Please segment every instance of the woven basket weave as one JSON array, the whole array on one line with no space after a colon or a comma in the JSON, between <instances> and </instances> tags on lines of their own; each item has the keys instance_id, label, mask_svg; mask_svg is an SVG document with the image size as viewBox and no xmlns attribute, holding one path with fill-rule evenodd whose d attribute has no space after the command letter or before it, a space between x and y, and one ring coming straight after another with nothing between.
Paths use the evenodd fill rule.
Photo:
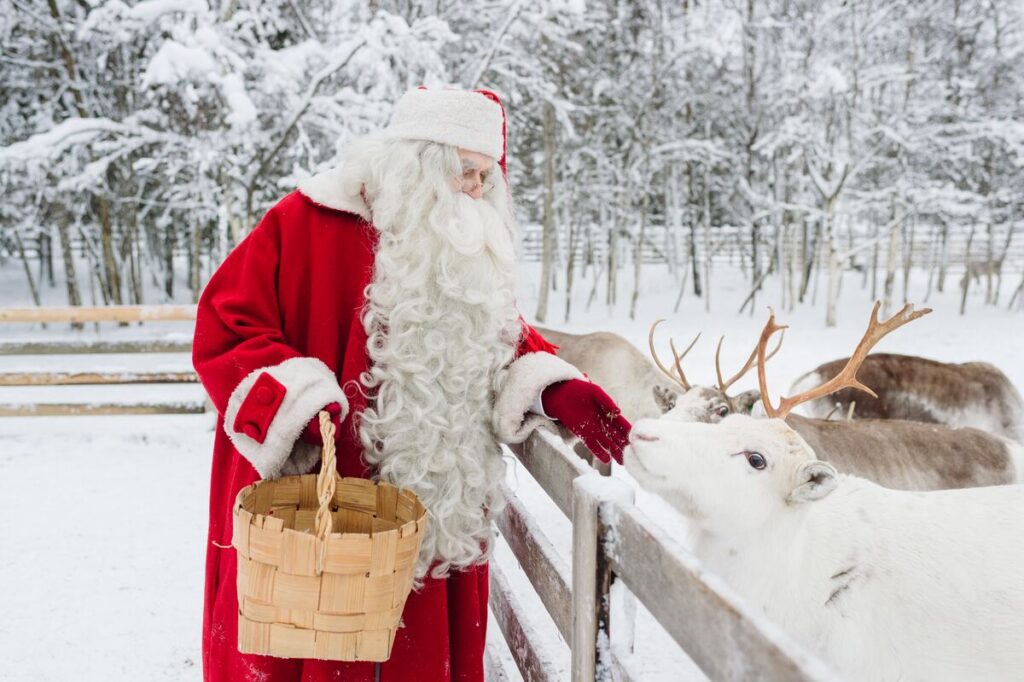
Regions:
<instances>
[{"instance_id":1,"label":"woven basket weave","mask_svg":"<svg viewBox=\"0 0 1024 682\"><path fill-rule=\"evenodd\" d=\"M241 490L235 500L232 544L238 552L237 588L239 604L238 651L279 657L349 661L385 661L389 656L411 584L426 523L426 509L413 493L381 482L337 476L333 425L327 412L319 413L324 444L320 475L289 476L258 482Z\"/></svg>"}]
</instances>

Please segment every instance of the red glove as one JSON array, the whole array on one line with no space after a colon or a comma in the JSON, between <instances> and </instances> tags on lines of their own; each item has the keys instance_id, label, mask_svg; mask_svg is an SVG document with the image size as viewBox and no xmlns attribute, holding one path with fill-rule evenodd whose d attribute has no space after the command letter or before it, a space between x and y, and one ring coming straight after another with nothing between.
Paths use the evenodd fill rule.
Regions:
<instances>
[{"instance_id":1,"label":"red glove","mask_svg":"<svg viewBox=\"0 0 1024 682\"><path fill-rule=\"evenodd\" d=\"M553 384L544 389L541 398L542 406L547 415L557 420L581 440L596 457L606 464L612 458L622 465L622 453L628 442L631 424L621 415L621 411L609 395L597 385L580 379L574 379Z\"/></svg>"},{"instance_id":2,"label":"red glove","mask_svg":"<svg viewBox=\"0 0 1024 682\"><path fill-rule=\"evenodd\" d=\"M320 446L324 445L320 429L319 410L317 414L310 420L301 436L302 440L310 444ZM341 407L339 403L333 402L321 409L327 411L331 416L331 420L334 424L335 428L335 439L336 443L340 439L341 429L340 423Z\"/></svg>"}]
</instances>

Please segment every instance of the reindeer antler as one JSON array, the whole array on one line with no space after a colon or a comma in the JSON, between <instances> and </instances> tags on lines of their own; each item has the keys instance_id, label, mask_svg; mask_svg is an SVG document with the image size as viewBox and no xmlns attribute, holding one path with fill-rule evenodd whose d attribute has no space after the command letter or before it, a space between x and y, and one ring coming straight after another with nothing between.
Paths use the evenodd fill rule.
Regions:
<instances>
[{"instance_id":1,"label":"reindeer antler","mask_svg":"<svg viewBox=\"0 0 1024 682\"><path fill-rule=\"evenodd\" d=\"M670 338L669 343L673 354L675 374L664 366L657 354L654 342L654 334L656 329L659 324L665 321L664 319L659 319L652 324L649 334L649 346L651 355L654 362L661 372L665 374L668 378L682 387L685 391L689 391L691 387L682 368L682 360L690 351L694 347L700 336L699 332L691 343L686 348L681 355L677 351L674 345L674 341Z\"/></svg>"},{"instance_id":2,"label":"reindeer antler","mask_svg":"<svg viewBox=\"0 0 1024 682\"><path fill-rule=\"evenodd\" d=\"M720 353L724 339L723 335L718 342L715 357L715 366L719 390L723 393L737 381L743 377L754 365L758 357L758 348L756 345L750 354L746 362L740 370L727 381L723 380L723 377L720 364ZM782 335L779 339L778 343L773 351L765 357L765 362L771 359L779 350L784 339L784 330Z\"/></svg>"},{"instance_id":3,"label":"reindeer antler","mask_svg":"<svg viewBox=\"0 0 1024 682\"><path fill-rule=\"evenodd\" d=\"M864 391L877 398L874 391L859 381L856 374L864 360L878 341L893 331L912 321L932 312L929 307L915 312L913 304L907 304L893 316L883 322L878 319L881 302L875 301L867 330L842 371L830 380L814 388L791 397L781 397L778 408L773 407L768 396L765 368L767 343L774 333L787 327L775 324L775 315L772 309L769 320L762 332L757 348L758 362L758 377L762 402L768 416L783 419L798 405L835 392L844 388L852 388Z\"/></svg>"}]
</instances>

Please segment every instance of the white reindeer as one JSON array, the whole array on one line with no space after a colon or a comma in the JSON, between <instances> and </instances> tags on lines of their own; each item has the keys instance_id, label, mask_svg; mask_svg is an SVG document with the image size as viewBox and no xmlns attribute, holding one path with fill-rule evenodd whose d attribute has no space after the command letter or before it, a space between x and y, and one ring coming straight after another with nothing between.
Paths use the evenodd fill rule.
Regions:
<instances>
[{"instance_id":1,"label":"white reindeer","mask_svg":"<svg viewBox=\"0 0 1024 682\"><path fill-rule=\"evenodd\" d=\"M1024 668L1024 486L1013 485L926 492L889 490L860 477L836 473L782 418L760 419L733 414L717 424L679 422L668 419L639 421L634 427L625 466L641 484L662 496L695 524L695 553L751 602L852 681L1020 680ZM763 399L770 416L783 417L797 403L785 397L779 409ZM839 378L844 385L860 387L854 361ZM776 329L773 316L763 334L758 354L763 358L766 341Z\"/></svg>"}]
</instances>

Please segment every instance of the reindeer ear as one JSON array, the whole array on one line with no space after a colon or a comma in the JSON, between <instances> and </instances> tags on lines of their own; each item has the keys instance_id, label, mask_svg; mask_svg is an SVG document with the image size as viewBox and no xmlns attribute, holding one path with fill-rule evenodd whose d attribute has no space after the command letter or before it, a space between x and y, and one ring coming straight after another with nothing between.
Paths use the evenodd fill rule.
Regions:
<instances>
[{"instance_id":1,"label":"reindeer ear","mask_svg":"<svg viewBox=\"0 0 1024 682\"><path fill-rule=\"evenodd\" d=\"M818 460L814 460L802 463L797 470L794 487L787 497L787 502L792 503L808 502L823 498L833 491L837 485L837 472L831 464Z\"/></svg>"},{"instance_id":2,"label":"reindeer ear","mask_svg":"<svg viewBox=\"0 0 1024 682\"><path fill-rule=\"evenodd\" d=\"M652 389L655 401L663 413L667 413L675 407L679 395L674 391L665 387L655 385Z\"/></svg>"},{"instance_id":3,"label":"reindeer ear","mask_svg":"<svg viewBox=\"0 0 1024 682\"><path fill-rule=\"evenodd\" d=\"M749 414L754 406L760 399L761 395L759 390L753 389L741 393L733 399L736 405L736 411L743 414Z\"/></svg>"}]
</instances>

